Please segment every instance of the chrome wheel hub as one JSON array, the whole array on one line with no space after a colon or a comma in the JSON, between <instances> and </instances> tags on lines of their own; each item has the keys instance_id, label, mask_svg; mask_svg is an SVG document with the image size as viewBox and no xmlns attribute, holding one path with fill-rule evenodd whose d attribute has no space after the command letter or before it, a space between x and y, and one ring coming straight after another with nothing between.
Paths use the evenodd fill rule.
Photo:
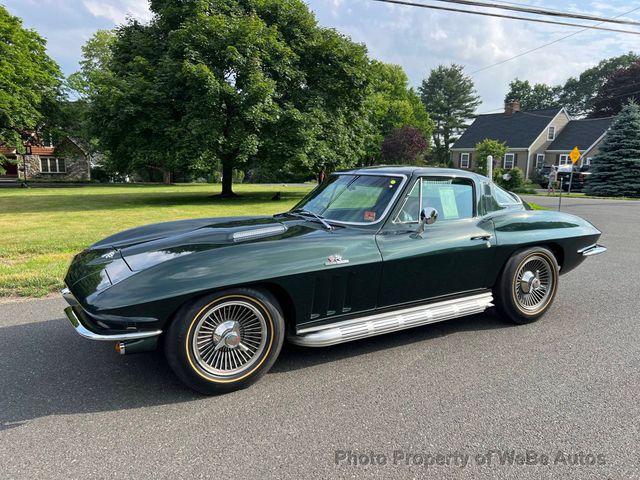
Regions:
<instances>
[{"instance_id":1,"label":"chrome wheel hub","mask_svg":"<svg viewBox=\"0 0 640 480\"><path fill-rule=\"evenodd\" d=\"M221 303L213 307L202 315L195 328L192 343L195 360L202 369L209 373L219 376L229 376L239 374L253 366L260 357L266 347L266 322L264 313L251 303L239 300L234 300Z\"/></svg>"},{"instance_id":2,"label":"chrome wheel hub","mask_svg":"<svg viewBox=\"0 0 640 480\"><path fill-rule=\"evenodd\" d=\"M539 277L538 279L539 270L535 273L529 271L524 272L520 281L520 285L523 292L528 294L540 288L541 284Z\"/></svg>"},{"instance_id":3,"label":"chrome wheel hub","mask_svg":"<svg viewBox=\"0 0 640 480\"><path fill-rule=\"evenodd\" d=\"M534 255L526 260L520 267L514 281L514 297L520 308L530 313L535 313L543 309L547 304L553 290L553 285L554 277L552 269L553 268L548 259L540 255Z\"/></svg>"},{"instance_id":4,"label":"chrome wheel hub","mask_svg":"<svg viewBox=\"0 0 640 480\"><path fill-rule=\"evenodd\" d=\"M240 344L241 336L239 323L235 321L225 321L216 327L213 333L213 341L218 349L225 347L230 348L235 348Z\"/></svg>"}]
</instances>

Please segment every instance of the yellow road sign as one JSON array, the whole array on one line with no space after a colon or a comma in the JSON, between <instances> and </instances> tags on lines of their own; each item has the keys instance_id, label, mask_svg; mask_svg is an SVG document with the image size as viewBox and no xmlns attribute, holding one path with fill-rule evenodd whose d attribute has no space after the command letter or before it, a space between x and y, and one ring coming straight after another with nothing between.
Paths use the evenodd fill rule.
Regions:
<instances>
[{"instance_id":1,"label":"yellow road sign","mask_svg":"<svg viewBox=\"0 0 640 480\"><path fill-rule=\"evenodd\" d=\"M571 151L571 152L569 155L570 158L573 164L574 164L580 159L581 155L581 153L577 146Z\"/></svg>"}]
</instances>

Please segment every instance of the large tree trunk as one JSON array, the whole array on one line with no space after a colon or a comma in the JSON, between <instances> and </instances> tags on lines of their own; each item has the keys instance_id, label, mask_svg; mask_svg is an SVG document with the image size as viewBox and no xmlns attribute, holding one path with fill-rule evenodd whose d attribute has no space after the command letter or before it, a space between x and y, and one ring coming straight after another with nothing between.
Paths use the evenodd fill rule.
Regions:
<instances>
[{"instance_id":1,"label":"large tree trunk","mask_svg":"<svg viewBox=\"0 0 640 480\"><path fill-rule=\"evenodd\" d=\"M163 173L163 183L166 184L171 184L171 172L167 170L164 170Z\"/></svg>"},{"instance_id":2,"label":"large tree trunk","mask_svg":"<svg viewBox=\"0 0 640 480\"><path fill-rule=\"evenodd\" d=\"M220 196L224 198L230 198L236 196L232 189L233 177L233 163L229 160L224 160L222 167L222 191Z\"/></svg>"}]
</instances>

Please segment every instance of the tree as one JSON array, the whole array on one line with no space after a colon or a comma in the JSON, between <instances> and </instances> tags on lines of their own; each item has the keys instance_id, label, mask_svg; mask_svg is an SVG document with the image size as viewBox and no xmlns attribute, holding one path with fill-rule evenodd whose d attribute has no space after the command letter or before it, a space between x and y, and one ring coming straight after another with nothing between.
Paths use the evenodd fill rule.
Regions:
<instances>
[{"instance_id":1,"label":"tree","mask_svg":"<svg viewBox=\"0 0 640 480\"><path fill-rule=\"evenodd\" d=\"M54 114L57 103L61 96L61 73L58 66L46 53L46 41L34 31L22 28L22 20L9 14L6 8L0 5L0 143L12 146L22 152L24 142L36 140L47 124L47 120Z\"/></svg>"},{"instance_id":2,"label":"tree","mask_svg":"<svg viewBox=\"0 0 640 480\"><path fill-rule=\"evenodd\" d=\"M559 96L561 87L554 87L541 83L536 84L532 86L528 80L520 80L517 78L509 84L509 91L505 97L505 103L519 100L522 110L534 110L554 107L559 105Z\"/></svg>"},{"instance_id":3,"label":"tree","mask_svg":"<svg viewBox=\"0 0 640 480\"><path fill-rule=\"evenodd\" d=\"M640 197L640 108L637 103L631 102L624 107L613 123L610 129L606 134L599 152L592 161L591 174L585 186L585 192L590 195Z\"/></svg>"},{"instance_id":4,"label":"tree","mask_svg":"<svg viewBox=\"0 0 640 480\"><path fill-rule=\"evenodd\" d=\"M476 161L475 171L482 175L487 175L487 164L486 160L489 155L493 156L494 164L502 159L507 152L508 148L506 144L496 140L490 139L486 139L475 145Z\"/></svg>"},{"instance_id":5,"label":"tree","mask_svg":"<svg viewBox=\"0 0 640 480\"><path fill-rule=\"evenodd\" d=\"M409 85L409 80L401 66L389 64L373 60L369 68L370 92L366 102L365 108L369 113L369 120L371 129L367 138L366 149L366 164L376 164L381 157L383 140L393 131L405 126L412 127L418 130L423 138L431 138L433 124L418 94Z\"/></svg>"},{"instance_id":6,"label":"tree","mask_svg":"<svg viewBox=\"0 0 640 480\"><path fill-rule=\"evenodd\" d=\"M429 77L423 81L419 89L422 101L434 124L433 139L435 147L434 156L436 161L440 163L449 163L449 150L457 135L474 116L475 109L480 105L481 101L475 90L472 79L464 74L463 66L453 64L449 67L441 65L431 71Z\"/></svg>"},{"instance_id":7,"label":"tree","mask_svg":"<svg viewBox=\"0 0 640 480\"><path fill-rule=\"evenodd\" d=\"M107 68L112 56L112 48L116 40L116 33L112 30L98 30L82 47L82 59L80 62L80 70L70 75L67 80L68 86L84 98L90 95L91 91L96 88L95 84Z\"/></svg>"},{"instance_id":8,"label":"tree","mask_svg":"<svg viewBox=\"0 0 640 480\"><path fill-rule=\"evenodd\" d=\"M222 196L232 196L232 172L251 162L273 168L286 164L294 168L313 168L323 163L330 169L354 164L364 153L363 142L365 127L363 107L367 89L367 50L330 29L321 29L303 1L250 0L236 1L191 0L182 2L155 0L150 3L154 17L146 26L132 20L117 29L106 71L97 76L96 91L90 94L92 120L97 134L123 169L151 163L166 172L179 168L203 171L222 169Z\"/></svg>"},{"instance_id":9,"label":"tree","mask_svg":"<svg viewBox=\"0 0 640 480\"><path fill-rule=\"evenodd\" d=\"M395 164L399 163L410 164L415 164L423 157L428 148L428 143L421 131L417 128L406 126L391 130L385 137L381 148L383 161Z\"/></svg>"},{"instance_id":10,"label":"tree","mask_svg":"<svg viewBox=\"0 0 640 480\"><path fill-rule=\"evenodd\" d=\"M619 56L603 60L593 67L586 70L580 74L578 78L571 77L566 82L562 89L560 97L560 103L567 108L570 114L577 116L583 116L589 114L593 107L593 101L601 87L605 84L612 74L618 70L623 69L640 60L640 56L632 52Z\"/></svg>"},{"instance_id":11,"label":"tree","mask_svg":"<svg viewBox=\"0 0 640 480\"><path fill-rule=\"evenodd\" d=\"M625 68L617 70L611 76L599 90L592 102L593 107L589 117L605 117L617 115L631 99L637 104L640 100L640 85L638 81L640 77L640 60Z\"/></svg>"}]
</instances>

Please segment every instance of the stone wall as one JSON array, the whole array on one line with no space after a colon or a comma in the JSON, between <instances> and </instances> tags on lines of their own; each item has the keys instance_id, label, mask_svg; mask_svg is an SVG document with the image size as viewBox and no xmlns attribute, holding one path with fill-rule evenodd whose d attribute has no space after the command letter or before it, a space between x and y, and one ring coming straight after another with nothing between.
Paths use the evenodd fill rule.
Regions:
<instances>
[{"instance_id":1,"label":"stone wall","mask_svg":"<svg viewBox=\"0 0 640 480\"><path fill-rule=\"evenodd\" d=\"M31 179L44 180L66 180L75 181L90 180L90 162L88 157L78 149L67 148L62 151L56 151L56 158L65 158L65 164L66 172L62 173L51 173L41 172L40 156L36 155L26 156L27 180ZM23 162L22 157L19 157L19 178L23 178L22 170Z\"/></svg>"}]
</instances>

